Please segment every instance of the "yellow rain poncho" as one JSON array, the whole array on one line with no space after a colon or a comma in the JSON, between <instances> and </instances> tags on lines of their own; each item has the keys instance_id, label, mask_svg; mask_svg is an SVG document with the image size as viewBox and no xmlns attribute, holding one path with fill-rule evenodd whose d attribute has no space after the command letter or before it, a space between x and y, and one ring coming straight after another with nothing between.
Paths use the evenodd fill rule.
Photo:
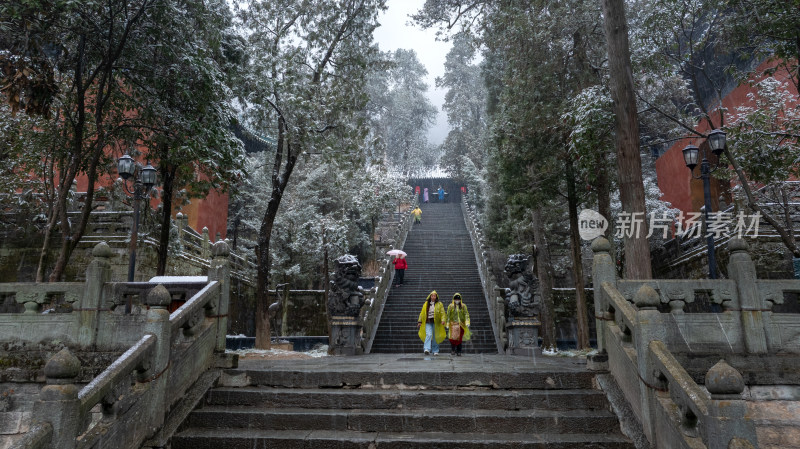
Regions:
<instances>
[{"instance_id":1,"label":"yellow rain poncho","mask_svg":"<svg viewBox=\"0 0 800 449\"><path fill-rule=\"evenodd\" d=\"M457 308L455 301L456 296L461 297L459 293L454 294L453 299L447 309L447 319L448 327L450 323L459 323L463 331L462 341L468 341L471 337L471 333L469 329L470 322L470 318L468 310L462 299L460 308Z\"/></svg>"},{"instance_id":2,"label":"yellow rain poncho","mask_svg":"<svg viewBox=\"0 0 800 449\"><path fill-rule=\"evenodd\" d=\"M439 300L435 303L434 310L434 317L435 329L434 336L437 343L443 342L446 337L446 332L443 323L446 317L444 306L442 304L441 300ZM420 323L420 327L418 331L419 338L424 342L426 337L425 325L427 320L428 312L428 308L430 301L430 296L437 292L433 291L427 297L420 313L418 323Z\"/></svg>"}]
</instances>

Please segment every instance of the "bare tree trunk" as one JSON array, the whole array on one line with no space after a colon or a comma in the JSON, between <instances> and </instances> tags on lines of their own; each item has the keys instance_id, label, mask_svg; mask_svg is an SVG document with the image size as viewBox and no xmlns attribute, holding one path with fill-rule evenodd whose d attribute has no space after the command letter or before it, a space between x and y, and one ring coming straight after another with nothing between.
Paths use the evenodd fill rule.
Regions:
<instances>
[{"instance_id":1,"label":"bare tree trunk","mask_svg":"<svg viewBox=\"0 0 800 449\"><path fill-rule=\"evenodd\" d=\"M601 153L598 158L599 166L596 179L596 185L598 208L599 213L608 220L611 220L612 215L610 195L610 182L608 170L606 166L606 153ZM610 225L603 234L607 239L611 236L612 230Z\"/></svg>"},{"instance_id":2,"label":"bare tree trunk","mask_svg":"<svg viewBox=\"0 0 800 449\"><path fill-rule=\"evenodd\" d=\"M326 231L323 229L323 236L324 259L323 263L324 279L325 284L324 287L324 306L326 311L327 321L327 329L329 340L332 335L331 318L330 310L328 304L330 286L329 263L328 261L329 255Z\"/></svg>"},{"instance_id":3,"label":"bare tree trunk","mask_svg":"<svg viewBox=\"0 0 800 449\"><path fill-rule=\"evenodd\" d=\"M649 245L646 238L647 232L647 225L641 164L639 149L639 128L628 41L628 31L625 15L625 4L623 0L602 0L602 6L605 19L605 32L608 46L609 64L611 80L611 91L615 109L617 160L620 196L622 205L622 211L642 220L641 232L635 233L631 236L626 235L624 241L626 279L648 279L652 277L652 272Z\"/></svg>"},{"instance_id":4,"label":"bare tree trunk","mask_svg":"<svg viewBox=\"0 0 800 449\"><path fill-rule=\"evenodd\" d=\"M257 263L257 276L255 300L256 304L255 327L255 348L260 349L270 349L271 337L270 339L269 304L269 279L270 275L269 246L269 242L272 225L270 224L265 228L266 223L263 223L259 235L259 243L256 249Z\"/></svg>"},{"instance_id":5,"label":"bare tree trunk","mask_svg":"<svg viewBox=\"0 0 800 449\"><path fill-rule=\"evenodd\" d=\"M589 338L588 314L586 295L584 288L583 263L582 264L581 245L578 226L578 201L575 186L575 178L574 169L572 161L568 160L565 163L566 179L568 195L568 209L570 228L570 236L572 255L573 275L575 280L576 296L577 343L577 349L585 349L590 347Z\"/></svg>"},{"instance_id":6,"label":"bare tree trunk","mask_svg":"<svg viewBox=\"0 0 800 449\"><path fill-rule=\"evenodd\" d=\"M545 234L544 226L540 212L536 207L531 211L534 236L534 240L536 248L535 255L537 276L539 277L542 298L541 309L541 335L544 348L556 348L556 340L554 320L554 309L552 293L554 284L554 274L551 263L550 253Z\"/></svg>"},{"instance_id":7,"label":"bare tree trunk","mask_svg":"<svg viewBox=\"0 0 800 449\"><path fill-rule=\"evenodd\" d=\"M170 239L172 203L174 192L174 181L176 173L176 167L171 167L166 164L162 164L159 171L163 173L162 194L162 214L160 226L161 227L159 238L157 268L156 274L159 276L165 275L168 256L168 250Z\"/></svg>"},{"instance_id":8,"label":"bare tree trunk","mask_svg":"<svg viewBox=\"0 0 800 449\"><path fill-rule=\"evenodd\" d=\"M52 235L52 231L55 225L56 217L54 211L51 207L51 216L45 229L44 239L39 258L35 282L39 283L44 281L44 271L47 259L47 255L50 249Z\"/></svg>"},{"instance_id":9,"label":"bare tree trunk","mask_svg":"<svg viewBox=\"0 0 800 449\"><path fill-rule=\"evenodd\" d=\"M270 260L269 256L271 235L282 197L295 166L297 158L290 144L286 140L286 122L279 117L277 149L272 176L272 187L271 196L259 231L257 260L256 311L255 323L256 331L256 337L255 348L260 349L270 349L270 328L268 308L269 304ZM283 164L283 156L285 150L286 156L285 166Z\"/></svg>"},{"instance_id":10,"label":"bare tree trunk","mask_svg":"<svg viewBox=\"0 0 800 449\"><path fill-rule=\"evenodd\" d=\"M45 266L47 262L48 253L50 250L52 234L57 221L57 216L55 212L56 195L55 182L55 173L54 171L55 161L51 159L46 170L47 176L45 183L45 192L47 208L47 215L48 219L46 227L42 246L37 267L35 282L40 283L44 281L44 276Z\"/></svg>"}]
</instances>

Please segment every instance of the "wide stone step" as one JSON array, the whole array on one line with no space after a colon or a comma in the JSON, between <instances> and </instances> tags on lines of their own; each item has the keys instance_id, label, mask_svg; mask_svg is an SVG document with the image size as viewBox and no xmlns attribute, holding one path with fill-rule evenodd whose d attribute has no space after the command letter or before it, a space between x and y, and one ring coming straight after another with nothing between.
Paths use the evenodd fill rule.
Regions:
<instances>
[{"instance_id":1,"label":"wide stone step","mask_svg":"<svg viewBox=\"0 0 800 449\"><path fill-rule=\"evenodd\" d=\"M603 410L607 408L606 398L602 392L594 390L560 390L550 391L528 390L505 391L481 390L369 390L365 389L348 390L242 387L244 388L222 387L210 390L206 397L206 404L219 406L234 405L255 407L336 409L340 410L359 409L402 409L406 410L430 408L432 404L445 408L457 408L471 410L513 410L536 409L567 410L584 409Z\"/></svg>"},{"instance_id":2,"label":"wide stone step","mask_svg":"<svg viewBox=\"0 0 800 449\"><path fill-rule=\"evenodd\" d=\"M296 370L282 367L268 370L227 370L226 374L232 376L245 376L251 385L296 388L320 388L365 387L384 388L397 386L451 389L462 387L482 387L498 389L540 389L544 390L593 389L593 373L586 371L564 372L551 372L544 370L533 372L500 372L474 371L442 372L435 369L436 363L432 362L430 371L408 370L399 370L385 371L380 373L356 371L354 366L352 371L323 371ZM410 361L423 361L423 354L406 358ZM441 363L447 363L448 357L439 356Z\"/></svg>"},{"instance_id":3,"label":"wide stone step","mask_svg":"<svg viewBox=\"0 0 800 449\"><path fill-rule=\"evenodd\" d=\"M371 353L376 354L406 354L423 356L422 350L422 346L407 345L409 346L399 346L372 348ZM498 354L497 348L486 347L471 349L462 349L462 354L465 356L480 354ZM440 357L450 357L450 348L440 348Z\"/></svg>"},{"instance_id":4,"label":"wide stone step","mask_svg":"<svg viewBox=\"0 0 800 449\"><path fill-rule=\"evenodd\" d=\"M351 430L365 432L444 432L457 428L461 432L482 433L601 433L618 424L617 417L605 410L560 410L538 409L516 410L470 410L466 408L443 408L432 402L431 408L411 410L399 409L356 409L346 410L324 409L286 408L277 409L242 406L209 406L191 413L187 422L190 427L211 428L253 428L275 430L298 430L309 429L332 430Z\"/></svg>"},{"instance_id":5,"label":"wide stone step","mask_svg":"<svg viewBox=\"0 0 800 449\"><path fill-rule=\"evenodd\" d=\"M173 438L172 449L265 449L270 448L293 449L348 449L352 448L377 449L455 448L462 449L572 449L577 448L600 449L634 449L633 443L619 435L578 433L564 434L525 433L511 434L485 434L429 432L412 434L404 433L343 431L313 430L284 431L253 429L189 429Z\"/></svg>"}]
</instances>

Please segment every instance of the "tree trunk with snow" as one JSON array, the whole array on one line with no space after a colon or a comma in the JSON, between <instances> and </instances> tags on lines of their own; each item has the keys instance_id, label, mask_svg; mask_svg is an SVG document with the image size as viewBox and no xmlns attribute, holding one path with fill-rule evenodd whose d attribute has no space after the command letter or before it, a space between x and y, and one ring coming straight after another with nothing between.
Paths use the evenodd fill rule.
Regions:
<instances>
[{"instance_id":1,"label":"tree trunk with snow","mask_svg":"<svg viewBox=\"0 0 800 449\"><path fill-rule=\"evenodd\" d=\"M535 246L535 251L536 269L540 284L541 294L540 316L541 326L540 331L542 339L542 346L546 349L556 347L556 340L554 320L554 307L552 295L554 283L554 274L548 244L546 238L543 220L539 208L533 208L531 212Z\"/></svg>"},{"instance_id":2,"label":"tree trunk with snow","mask_svg":"<svg viewBox=\"0 0 800 449\"><path fill-rule=\"evenodd\" d=\"M628 29L625 16L625 4L623 0L602 0L603 13L605 20L605 31L608 47L612 97L614 102L616 129L616 139L619 189L623 212L630 214L643 220L641 232L625 237L624 241L625 257L625 270L627 279L650 279L652 274L649 244L646 238L647 226L644 189L642 176L641 159L639 149L639 127L628 40Z\"/></svg>"},{"instance_id":3,"label":"tree trunk with snow","mask_svg":"<svg viewBox=\"0 0 800 449\"><path fill-rule=\"evenodd\" d=\"M585 291L584 286L583 265L581 251L581 242L579 234L578 211L578 200L575 185L575 178L574 169L572 161L568 160L565 163L566 179L568 195L568 209L570 228L570 235L573 275L575 281L576 299L577 341L577 349L586 349L590 347L589 338L588 311Z\"/></svg>"}]
</instances>

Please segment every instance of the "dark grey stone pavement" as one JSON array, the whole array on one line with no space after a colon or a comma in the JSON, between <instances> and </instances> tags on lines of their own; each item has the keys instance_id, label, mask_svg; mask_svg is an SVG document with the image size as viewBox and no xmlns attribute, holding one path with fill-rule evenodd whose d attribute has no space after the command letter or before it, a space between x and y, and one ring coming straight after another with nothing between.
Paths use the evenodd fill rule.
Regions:
<instances>
[{"instance_id":1,"label":"dark grey stone pavement","mask_svg":"<svg viewBox=\"0 0 800 449\"><path fill-rule=\"evenodd\" d=\"M552 372L572 373L586 371L586 359L582 357L570 357L548 356L527 357L492 354L470 354L455 358L447 353L436 356L420 354L407 354L371 354L349 357L335 357L331 356L312 359L292 360L249 359L239 361L239 370L255 371L262 370L324 371L359 372L365 373L370 372L380 373L387 372L482 372L486 373L505 372L511 373Z\"/></svg>"}]
</instances>

